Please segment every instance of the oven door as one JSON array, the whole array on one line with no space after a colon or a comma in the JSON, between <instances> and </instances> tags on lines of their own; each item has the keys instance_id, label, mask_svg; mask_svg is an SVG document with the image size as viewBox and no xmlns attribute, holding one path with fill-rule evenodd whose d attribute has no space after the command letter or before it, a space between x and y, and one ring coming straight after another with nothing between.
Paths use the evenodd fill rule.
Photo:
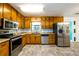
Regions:
<instances>
[{"instance_id":1,"label":"oven door","mask_svg":"<svg viewBox=\"0 0 79 59\"><path fill-rule=\"evenodd\" d=\"M22 40L21 36L17 37L16 37L12 39L11 40L11 47L10 45L11 49L11 55L16 55L14 56L18 55L18 54L22 49Z\"/></svg>"}]
</instances>

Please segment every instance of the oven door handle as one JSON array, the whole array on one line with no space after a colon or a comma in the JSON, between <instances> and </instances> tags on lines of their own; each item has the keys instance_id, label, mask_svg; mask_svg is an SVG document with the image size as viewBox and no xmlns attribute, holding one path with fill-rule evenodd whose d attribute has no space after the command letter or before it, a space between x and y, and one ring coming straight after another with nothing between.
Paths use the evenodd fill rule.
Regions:
<instances>
[{"instance_id":1,"label":"oven door handle","mask_svg":"<svg viewBox=\"0 0 79 59\"><path fill-rule=\"evenodd\" d=\"M16 39L16 37L10 40L14 41L20 39L22 37L17 37Z\"/></svg>"}]
</instances>

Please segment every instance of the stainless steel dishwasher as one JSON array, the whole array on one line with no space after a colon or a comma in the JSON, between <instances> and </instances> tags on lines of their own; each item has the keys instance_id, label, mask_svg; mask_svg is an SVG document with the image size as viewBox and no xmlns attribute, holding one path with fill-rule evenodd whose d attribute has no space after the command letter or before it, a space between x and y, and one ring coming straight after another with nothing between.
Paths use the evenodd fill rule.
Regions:
<instances>
[{"instance_id":1,"label":"stainless steel dishwasher","mask_svg":"<svg viewBox=\"0 0 79 59\"><path fill-rule=\"evenodd\" d=\"M48 34L42 34L41 37L41 44L48 44Z\"/></svg>"}]
</instances>

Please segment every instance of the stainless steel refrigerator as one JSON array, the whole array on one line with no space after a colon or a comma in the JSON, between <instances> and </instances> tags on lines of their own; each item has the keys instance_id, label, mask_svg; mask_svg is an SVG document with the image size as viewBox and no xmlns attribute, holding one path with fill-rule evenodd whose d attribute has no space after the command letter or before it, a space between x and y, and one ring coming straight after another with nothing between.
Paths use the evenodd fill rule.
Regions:
<instances>
[{"instance_id":1,"label":"stainless steel refrigerator","mask_svg":"<svg viewBox=\"0 0 79 59\"><path fill-rule=\"evenodd\" d=\"M65 47L66 46L70 46L70 42L69 31L70 31L69 28L69 23L65 22L61 23L54 24L54 26L53 30L56 35L55 39L56 37L56 45L59 46Z\"/></svg>"}]
</instances>

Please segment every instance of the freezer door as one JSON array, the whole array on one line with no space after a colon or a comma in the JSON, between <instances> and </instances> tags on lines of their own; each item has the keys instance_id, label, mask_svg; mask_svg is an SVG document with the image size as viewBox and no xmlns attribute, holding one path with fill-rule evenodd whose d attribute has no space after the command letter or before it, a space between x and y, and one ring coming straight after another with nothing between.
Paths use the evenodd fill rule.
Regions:
<instances>
[{"instance_id":1,"label":"freezer door","mask_svg":"<svg viewBox=\"0 0 79 59\"><path fill-rule=\"evenodd\" d=\"M63 46L63 38L61 37L60 39L58 36L57 46Z\"/></svg>"},{"instance_id":2,"label":"freezer door","mask_svg":"<svg viewBox=\"0 0 79 59\"><path fill-rule=\"evenodd\" d=\"M64 37L63 35L64 41L64 46L70 46L70 42L69 31L69 24L64 24L63 27L64 32L63 33Z\"/></svg>"},{"instance_id":3,"label":"freezer door","mask_svg":"<svg viewBox=\"0 0 79 59\"><path fill-rule=\"evenodd\" d=\"M70 46L70 43L69 36L65 35L64 40L64 46Z\"/></svg>"}]
</instances>

